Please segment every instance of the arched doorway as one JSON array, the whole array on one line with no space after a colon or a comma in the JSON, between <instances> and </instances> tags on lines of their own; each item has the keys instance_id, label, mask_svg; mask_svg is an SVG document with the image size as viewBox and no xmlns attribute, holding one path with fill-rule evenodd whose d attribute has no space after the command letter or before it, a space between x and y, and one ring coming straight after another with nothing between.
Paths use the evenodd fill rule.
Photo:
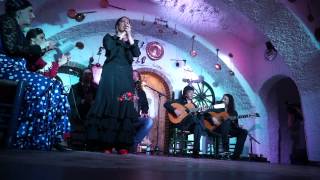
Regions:
<instances>
[{"instance_id":1,"label":"arched doorway","mask_svg":"<svg viewBox=\"0 0 320 180\"><path fill-rule=\"evenodd\" d=\"M155 70L143 68L144 69L136 69L141 73L143 85L144 84L143 88L146 93L149 105L149 114L153 121L153 126L149 134L146 138L151 142L152 150L157 144L159 147L161 152L167 152L168 147L169 131L169 126L167 118L166 111L162 105L170 98L170 85L168 81L160 72L156 72ZM164 95L159 95L158 91L159 92Z\"/></svg>"},{"instance_id":2,"label":"arched doorway","mask_svg":"<svg viewBox=\"0 0 320 180\"><path fill-rule=\"evenodd\" d=\"M303 115L301 107L300 95L297 87L294 81L288 77L282 76L274 77L265 83L260 94L262 95L268 114L268 127L270 154L270 160L271 162L287 164L302 164L308 161L306 148L306 144L304 128L304 124Z\"/></svg>"}]
</instances>

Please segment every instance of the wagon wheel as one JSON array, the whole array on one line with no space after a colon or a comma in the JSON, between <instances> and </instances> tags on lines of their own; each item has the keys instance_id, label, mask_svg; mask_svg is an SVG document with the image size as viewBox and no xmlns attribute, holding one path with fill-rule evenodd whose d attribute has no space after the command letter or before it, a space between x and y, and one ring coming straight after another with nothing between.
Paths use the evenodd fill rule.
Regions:
<instances>
[{"instance_id":1,"label":"wagon wheel","mask_svg":"<svg viewBox=\"0 0 320 180\"><path fill-rule=\"evenodd\" d=\"M195 92L194 90L194 95L193 100L195 104L199 107L204 107L212 105L215 103L215 95L213 90L209 84L207 82L203 81L202 83L198 83L195 85L194 86Z\"/></svg>"}]
</instances>

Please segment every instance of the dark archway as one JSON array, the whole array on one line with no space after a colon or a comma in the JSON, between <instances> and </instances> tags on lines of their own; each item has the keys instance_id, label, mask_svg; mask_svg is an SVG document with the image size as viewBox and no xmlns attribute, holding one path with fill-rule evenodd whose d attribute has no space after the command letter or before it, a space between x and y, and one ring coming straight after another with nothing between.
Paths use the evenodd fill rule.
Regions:
<instances>
[{"instance_id":1,"label":"dark archway","mask_svg":"<svg viewBox=\"0 0 320 180\"><path fill-rule=\"evenodd\" d=\"M293 80L285 76L276 76L267 81L260 92L267 110L268 116L268 127L270 154L270 158L271 162L276 162L286 164L302 164L307 162L306 145L304 129L303 113L301 107L301 101L300 94L296 85Z\"/></svg>"}]
</instances>

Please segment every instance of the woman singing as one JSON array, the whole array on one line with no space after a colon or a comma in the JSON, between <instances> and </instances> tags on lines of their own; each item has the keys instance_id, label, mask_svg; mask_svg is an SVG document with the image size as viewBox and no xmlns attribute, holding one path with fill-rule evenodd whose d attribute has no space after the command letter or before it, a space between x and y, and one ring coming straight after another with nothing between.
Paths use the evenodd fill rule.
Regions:
<instances>
[{"instance_id":1,"label":"woman singing","mask_svg":"<svg viewBox=\"0 0 320 180\"><path fill-rule=\"evenodd\" d=\"M103 37L103 45L106 51L106 60L104 64L100 82L94 104L90 110L88 116L88 135L89 145L91 148L96 145L103 149L107 153L111 153L113 148L117 150L119 154L127 154L129 147L133 144L134 134L134 129L133 122L137 120L138 115L134 108L133 100L134 96L134 89L132 75L132 67L133 57L137 57L141 54L138 45L138 41L133 39L131 32L131 23L129 17L122 17L117 20L115 25L116 35L112 35L108 34Z\"/></svg>"}]
</instances>

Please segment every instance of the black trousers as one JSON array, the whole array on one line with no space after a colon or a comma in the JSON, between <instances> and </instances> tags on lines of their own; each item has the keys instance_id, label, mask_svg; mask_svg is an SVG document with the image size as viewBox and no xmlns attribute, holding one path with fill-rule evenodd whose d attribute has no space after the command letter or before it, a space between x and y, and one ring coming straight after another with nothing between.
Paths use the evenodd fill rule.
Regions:
<instances>
[{"instance_id":1,"label":"black trousers","mask_svg":"<svg viewBox=\"0 0 320 180\"><path fill-rule=\"evenodd\" d=\"M235 127L231 125L232 121L230 120L225 120L221 125L216 131L217 132L221 134L222 138L223 149L226 153L227 152L229 151L229 135L232 137L236 137L237 139L233 156L235 157L239 157L241 154L243 150L244 144L246 140L248 132L248 131L239 127Z\"/></svg>"},{"instance_id":2,"label":"black trousers","mask_svg":"<svg viewBox=\"0 0 320 180\"><path fill-rule=\"evenodd\" d=\"M181 123L177 125L177 129L178 128L182 130L186 130L192 132L194 135L194 141L193 152L194 154L198 154L200 150L200 139L202 134L204 130L202 123L200 120L200 118L194 115L191 115L191 114L185 118Z\"/></svg>"}]
</instances>

